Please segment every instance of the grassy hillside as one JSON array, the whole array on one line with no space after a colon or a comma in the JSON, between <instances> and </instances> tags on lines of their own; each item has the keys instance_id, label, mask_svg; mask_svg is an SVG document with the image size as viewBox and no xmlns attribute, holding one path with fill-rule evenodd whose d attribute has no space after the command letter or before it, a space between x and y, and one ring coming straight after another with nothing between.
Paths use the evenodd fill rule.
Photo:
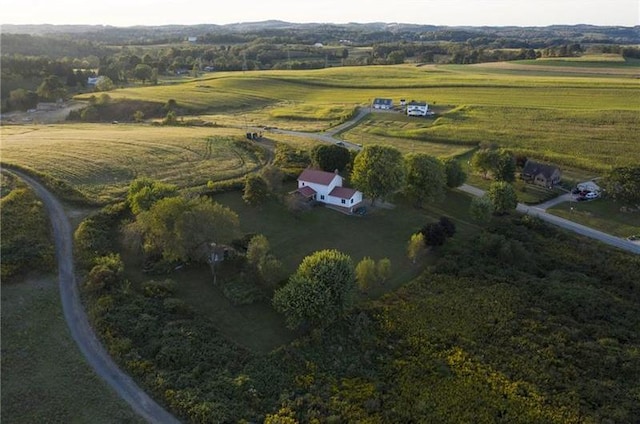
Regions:
<instances>
[{"instance_id":1,"label":"grassy hillside","mask_svg":"<svg viewBox=\"0 0 640 424\"><path fill-rule=\"evenodd\" d=\"M260 151L243 141L241 130L227 130L175 127L159 127L136 125L73 124L69 125L1 127L3 141L1 151L3 161L30 167L74 186L95 199L108 200L123 193L131 180L139 176L146 176L187 187L205 185L209 180L216 181L241 176L259 166L261 162Z\"/></svg>"},{"instance_id":2,"label":"grassy hillside","mask_svg":"<svg viewBox=\"0 0 640 424\"><path fill-rule=\"evenodd\" d=\"M344 136L355 143L386 142L406 151L422 151L443 156L458 154L466 150L459 145L475 145L481 142L496 143L538 158L600 172L610 166L628 164L640 157L637 131L640 107L640 95L635 77L640 71L639 63L598 57L598 60L548 61L554 66L539 66L539 61L474 65L357 67L346 67L309 71L260 71L244 73L217 73L180 84L117 90L109 94L115 99L131 99L164 102L174 98L181 106L218 125L267 126L306 131L322 131L348 119L356 106L369 106L375 97L393 98L398 103L400 98L422 100L446 112L435 121L427 120L414 125L390 126L378 117ZM565 63L582 65L578 75L574 66ZM608 66L603 72L602 63Z\"/></svg>"}]
</instances>

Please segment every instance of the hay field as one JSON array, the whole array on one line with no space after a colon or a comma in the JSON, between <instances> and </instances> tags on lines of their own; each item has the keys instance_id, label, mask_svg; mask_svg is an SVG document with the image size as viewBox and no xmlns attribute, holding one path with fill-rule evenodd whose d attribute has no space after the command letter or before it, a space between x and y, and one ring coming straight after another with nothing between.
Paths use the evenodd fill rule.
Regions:
<instances>
[{"instance_id":1,"label":"hay field","mask_svg":"<svg viewBox=\"0 0 640 424\"><path fill-rule=\"evenodd\" d=\"M241 176L261 165L256 153L240 147L235 141L243 138L241 130L179 127L159 127L139 125L83 124L40 126L1 126L2 144L0 151L3 162L16 164L34 169L70 184L94 199L101 201L107 201L123 194L131 180L140 176L147 176L186 187L204 185L210 180L217 181Z\"/></svg>"}]
</instances>

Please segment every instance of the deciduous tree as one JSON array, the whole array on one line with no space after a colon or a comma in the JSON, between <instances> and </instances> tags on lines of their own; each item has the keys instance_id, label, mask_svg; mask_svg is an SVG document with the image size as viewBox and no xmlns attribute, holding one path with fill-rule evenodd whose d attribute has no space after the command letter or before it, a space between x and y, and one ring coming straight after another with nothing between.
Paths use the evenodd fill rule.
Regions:
<instances>
[{"instance_id":1,"label":"deciduous tree","mask_svg":"<svg viewBox=\"0 0 640 424\"><path fill-rule=\"evenodd\" d=\"M444 167L438 159L432 156L425 154L409 154L405 159L405 182L404 191L408 198L412 200L417 207L422 207L425 202L438 202L443 199L446 182L446 177Z\"/></svg>"},{"instance_id":2,"label":"deciduous tree","mask_svg":"<svg viewBox=\"0 0 640 424\"><path fill-rule=\"evenodd\" d=\"M155 202L166 197L172 197L177 195L177 187L173 185L164 183L145 177L134 179L130 184L127 196L127 201L132 212L136 215L143 211L149 210Z\"/></svg>"},{"instance_id":3,"label":"deciduous tree","mask_svg":"<svg viewBox=\"0 0 640 424\"><path fill-rule=\"evenodd\" d=\"M616 200L632 206L640 205L640 166L628 166L626 167L617 167L612 169L606 176L603 181L603 187L607 195Z\"/></svg>"},{"instance_id":4,"label":"deciduous tree","mask_svg":"<svg viewBox=\"0 0 640 424\"><path fill-rule=\"evenodd\" d=\"M306 323L313 325L327 325L342 315L348 310L352 303L356 280L353 264L349 256L336 250L323 250L306 257L300 265L296 273L292 275L287 284L275 292L273 302L275 309L285 315L288 327L295 328Z\"/></svg>"},{"instance_id":5,"label":"deciduous tree","mask_svg":"<svg viewBox=\"0 0 640 424\"><path fill-rule=\"evenodd\" d=\"M376 266L376 270L380 283L384 283L390 279L392 275L391 260L387 258L383 258L378 261Z\"/></svg>"},{"instance_id":6,"label":"deciduous tree","mask_svg":"<svg viewBox=\"0 0 640 424\"><path fill-rule=\"evenodd\" d=\"M148 80L152 78L153 73L153 69L149 65L145 64L137 64L133 72L134 77L137 79L141 80L143 84Z\"/></svg>"},{"instance_id":7,"label":"deciduous tree","mask_svg":"<svg viewBox=\"0 0 640 424\"><path fill-rule=\"evenodd\" d=\"M517 196L515 190L511 184L503 181L500 181L492 183L487 193L487 196L491 201L495 213L500 214L505 214L512 210L516 209L517 205Z\"/></svg>"},{"instance_id":8,"label":"deciduous tree","mask_svg":"<svg viewBox=\"0 0 640 424\"><path fill-rule=\"evenodd\" d=\"M487 223L490 221L494 211L493 204L487 195L479 197L474 197L471 202L469 211L471 216L476 222L481 223Z\"/></svg>"},{"instance_id":9,"label":"deciduous tree","mask_svg":"<svg viewBox=\"0 0 640 424\"><path fill-rule=\"evenodd\" d=\"M347 148L333 144L318 144L311 151L310 156L313 166L317 167L328 172L332 172L337 169L339 172L343 172L351 162L351 156L349 151Z\"/></svg>"},{"instance_id":10,"label":"deciduous tree","mask_svg":"<svg viewBox=\"0 0 640 424\"><path fill-rule=\"evenodd\" d=\"M460 186L466 182L467 176L462 167L459 161L452 159L447 159L443 161L444 169L445 167L446 183L447 187L451 188L455 188Z\"/></svg>"},{"instance_id":11,"label":"deciduous tree","mask_svg":"<svg viewBox=\"0 0 640 424\"><path fill-rule=\"evenodd\" d=\"M155 202L148 211L141 212L137 217L136 224L143 238L143 247L146 252L161 254L166 260L173 261L206 260L207 254L206 245L212 243L227 243L237 235L239 224L238 216L228 208L214 202L210 199L204 197L189 199L182 197L168 197Z\"/></svg>"},{"instance_id":12,"label":"deciduous tree","mask_svg":"<svg viewBox=\"0 0 640 424\"><path fill-rule=\"evenodd\" d=\"M365 257L357 264L355 270L356 278L359 288L363 291L367 291L370 286L376 281L377 277L376 268L376 264L374 260L369 257Z\"/></svg>"},{"instance_id":13,"label":"deciduous tree","mask_svg":"<svg viewBox=\"0 0 640 424\"><path fill-rule=\"evenodd\" d=\"M377 199L384 199L391 195L402 187L404 180L404 166L401 153L396 149L388 146L370 145L363 148L358 154L355 159L351 179L353 185L367 196L371 198L373 203Z\"/></svg>"},{"instance_id":14,"label":"deciduous tree","mask_svg":"<svg viewBox=\"0 0 640 424\"><path fill-rule=\"evenodd\" d=\"M252 206L255 206L264 202L268 195L268 187L266 181L259 175L252 174L246 176L244 190L243 199L246 203Z\"/></svg>"},{"instance_id":15,"label":"deciduous tree","mask_svg":"<svg viewBox=\"0 0 640 424\"><path fill-rule=\"evenodd\" d=\"M416 260L425 252L426 248L424 237L423 233L416 233L411 236L407 248L407 252L408 258L413 262L411 263L416 263Z\"/></svg>"}]
</instances>

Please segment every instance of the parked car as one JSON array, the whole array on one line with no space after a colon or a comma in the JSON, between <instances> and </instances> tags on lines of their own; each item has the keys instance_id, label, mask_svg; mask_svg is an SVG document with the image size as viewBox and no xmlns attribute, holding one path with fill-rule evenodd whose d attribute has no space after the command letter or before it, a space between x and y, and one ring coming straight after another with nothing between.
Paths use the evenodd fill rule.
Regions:
<instances>
[{"instance_id":1,"label":"parked car","mask_svg":"<svg viewBox=\"0 0 640 424\"><path fill-rule=\"evenodd\" d=\"M345 145L345 143L341 141L337 142L336 143L337 146L341 146L344 147Z\"/></svg>"},{"instance_id":2,"label":"parked car","mask_svg":"<svg viewBox=\"0 0 640 424\"><path fill-rule=\"evenodd\" d=\"M640 235L632 235L628 237L627 238L628 241L636 242L640 242Z\"/></svg>"},{"instance_id":3,"label":"parked car","mask_svg":"<svg viewBox=\"0 0 640 424\"><path fill-rule=\"evenodd\" d=\"M584 195L585 199L590 200L591 200L595 199L599 197L599 194L595 192L590 192Z\"/></svg>"}]
</instances>

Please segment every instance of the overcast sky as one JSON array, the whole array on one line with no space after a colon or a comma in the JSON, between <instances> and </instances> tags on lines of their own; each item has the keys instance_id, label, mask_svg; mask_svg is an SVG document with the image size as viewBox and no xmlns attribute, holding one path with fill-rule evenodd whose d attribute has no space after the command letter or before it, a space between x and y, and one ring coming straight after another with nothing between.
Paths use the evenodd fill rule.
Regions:
<instances>
[{"instance_id":1,"label":"overcast sky","mask_svg":"<svg viewBox=\"0 0 640 424\"><path fill-rule=\"evenodd\" d=\"M99 24L119 26L211 23L220 24L260 21L274 19L298 23L313 22L336 23L359 22L393 22L440 25L501 26L544 26L556 24L582 24L631 26L640 25L640 0L319 0L315 1L293 0L243 0L239 1L193 0L0 0L0 22L18 24Z\"/></svg>"}]
</instances>

